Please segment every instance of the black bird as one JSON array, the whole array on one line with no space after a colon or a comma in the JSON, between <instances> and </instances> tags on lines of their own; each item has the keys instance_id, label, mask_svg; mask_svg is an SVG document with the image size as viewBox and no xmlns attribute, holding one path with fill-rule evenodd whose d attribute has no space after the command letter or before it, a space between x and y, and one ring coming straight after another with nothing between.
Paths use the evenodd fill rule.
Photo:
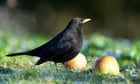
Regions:
<instances>
[{"instance_id":1,"label":"black bird","mask_svg":"<svg viewBox=\"0 0 140 84\"><path fill-rule=\"evenodd\" d=\"M82 37L82 25L87 22L91 20L92 19L86 18L87 19L79 18L73 18L68 24L66 28L61 32L49 41L46 43L42 45L41 46L31 50L23 52L9 54L5 56L11 56L9 57L13 56L22 55L27 55L40 57L39 61L35 64L37 65L41 64L47 61L52 61L56 63L63 63L73 58L80 52L82 45L83 40Z\"/></svg>"}]
</instances>

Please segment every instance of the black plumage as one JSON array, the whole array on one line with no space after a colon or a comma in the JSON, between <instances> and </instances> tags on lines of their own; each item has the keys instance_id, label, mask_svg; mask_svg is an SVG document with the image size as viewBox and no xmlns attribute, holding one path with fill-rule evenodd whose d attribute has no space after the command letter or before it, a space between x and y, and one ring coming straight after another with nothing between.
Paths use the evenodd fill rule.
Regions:
<instances>
[{"instance_id":1,"label":"black plumage","mask_svg":"<svg viewBox=\"0 0 140 84\"><path fill-rule=\"evenodd\" d=\"M31 50L23 52L17 53L8 54L7 56L12 56L23 55L27 55L40 57L39 61L35 64L37 65L41 64L47 61L54 61L56 63L62 63L69 60L73 58L80 52L82 45L83 40L82 37L82 24L86 23L87 22L91 20L89 18L85 19L79 18L73 18L68 24L66 28L61 32L49 41L46 43L42 45L41 46Z\"/></svg>"}]
</instances>

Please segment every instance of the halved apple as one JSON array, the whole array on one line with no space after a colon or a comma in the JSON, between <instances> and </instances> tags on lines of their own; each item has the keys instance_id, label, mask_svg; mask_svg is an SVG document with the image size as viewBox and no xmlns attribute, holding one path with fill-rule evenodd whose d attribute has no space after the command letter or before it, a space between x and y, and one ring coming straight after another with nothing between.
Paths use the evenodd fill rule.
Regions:
<instances>
[{"instance_id":1,"label":"halved apple","mask_svg":"<svg viewBox=\"0 0 140 84\"><path fill-rule=\"evenodd\" d=\"M65 66L68 67L73 70L79 70L77 71L81 70L84 70L86 66L87 62L87 60L85 56L81 53L79 53L76 57L64 63Z\"/></svg>"}]
</instances>

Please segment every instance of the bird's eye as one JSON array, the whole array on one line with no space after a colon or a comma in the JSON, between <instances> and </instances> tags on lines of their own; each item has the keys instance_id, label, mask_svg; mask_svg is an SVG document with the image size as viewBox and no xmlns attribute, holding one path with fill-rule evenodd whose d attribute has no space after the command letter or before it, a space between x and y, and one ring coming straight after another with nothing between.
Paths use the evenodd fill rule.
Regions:
<instances>
[{"instance_id":1,"label":"bird's eye","mask_svg":"<svg viewBox=\"0 0 140 84\"><path fill-rule=\"evenodd\" d=\"M83 22L83 19L82 19L78 22L81 23Z\"/></svg>"}]
</instances>

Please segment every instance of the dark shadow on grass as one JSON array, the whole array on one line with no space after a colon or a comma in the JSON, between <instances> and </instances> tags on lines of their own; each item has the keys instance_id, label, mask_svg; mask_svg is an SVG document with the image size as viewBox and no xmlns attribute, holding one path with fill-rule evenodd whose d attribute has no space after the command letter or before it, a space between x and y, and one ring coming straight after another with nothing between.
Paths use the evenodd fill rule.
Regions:
<instances>
[{"instance_id":1,"label":"dark shadow on grass","mask_svg":"<svg viewBox=\"0 0 140 84\"><path fill-rule=\"evenodd\" d=\"M91 81L101 81L102 80L101 77L96 75L96 76L90 72L88 71L83 71L79 72L68 70L64 70L60 69L62 70L59 69L59 70L55 72L50 72L52 71L48 72L50 71L46 72L42 72L42 75L40 76L44 76L41 78L46 78L47 77L51 78L56 81L56 84L59 80L60 81L64 83L68 83L72 81L76 83L88 83L86 82L91 83ZM96 79L98 77L99 79L98 80ZM97 77L95 78L93 77Z\"/></svg>"},{"instance_id":2,"label":"dark shadow on grass","mask_svg":"<svg viewBox=\"0 0 140 84\"><path fill-rule=\"evenodd\" d=\"M13 70L9 68L0 67L0 84L8 84L7 81L9 80L10 76L10 75L14 73L14 70Z\"/></svg>"},{"instance_id":3,"label":"dark shadow on grass","mask_svg":"<svg viewBox=\"0 0 140 84\"><path fill-rule=\"evenodd\" d=\"M14 70L13 70L9 68L0 67L0 74L9 74L13 73Z\"/></svg>"}]
</instances>

